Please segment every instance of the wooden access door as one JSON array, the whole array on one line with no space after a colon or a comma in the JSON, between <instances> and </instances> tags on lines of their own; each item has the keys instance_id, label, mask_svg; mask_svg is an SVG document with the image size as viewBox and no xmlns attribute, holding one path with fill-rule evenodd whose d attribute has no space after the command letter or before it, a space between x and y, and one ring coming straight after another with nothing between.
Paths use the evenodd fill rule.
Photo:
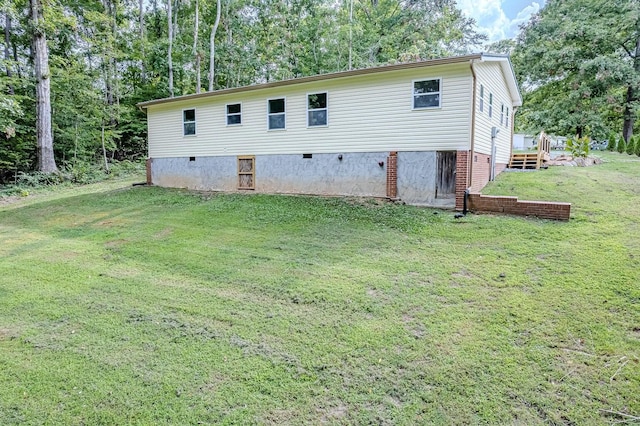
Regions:
<instances>
[{"instance_id":1,"label":"wooden access door","mask_svg":"<svg viewBox=\"0 0 640 426\"><path fill-rule=\"evenodd\" d=\"M255 189L255 156L238 156L238 189L242 189L251 190Z\"/></svg>"},{"instance_id":2,"label":"wooden access door","mask_svg":"<svg viewBox=\"0 0 640 426\"><path fill-rule=\"evenodd\" d=\"M450 198L455 197L456 177L456 151L438 151L436 158L437 167L436 176L436 198Z\"/></svg>"}]
</instances>

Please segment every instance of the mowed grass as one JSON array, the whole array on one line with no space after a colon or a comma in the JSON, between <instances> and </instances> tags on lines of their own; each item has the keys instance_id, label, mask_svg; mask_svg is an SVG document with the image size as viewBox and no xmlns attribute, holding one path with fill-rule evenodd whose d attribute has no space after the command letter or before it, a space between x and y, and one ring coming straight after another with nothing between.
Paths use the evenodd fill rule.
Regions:
<instances>
[{"instance_id":1,"label":"mowed grass","mask_svg":"<svg viewBox=\"0 0 640 426\"><path fill-rule=\"evenodd\" d=\"M572 202L572 220L561 222L507 216L471 215L456 221L452 213L372 201L244 194L204 194L150 187L104 188L98 185L71 193L38 196L0 207L0 424L603 424L640 417L640 158L606 153L607 163L589 168L558 167L535 173L504 173L484 192Z\"/></svg>"}]
</instances>

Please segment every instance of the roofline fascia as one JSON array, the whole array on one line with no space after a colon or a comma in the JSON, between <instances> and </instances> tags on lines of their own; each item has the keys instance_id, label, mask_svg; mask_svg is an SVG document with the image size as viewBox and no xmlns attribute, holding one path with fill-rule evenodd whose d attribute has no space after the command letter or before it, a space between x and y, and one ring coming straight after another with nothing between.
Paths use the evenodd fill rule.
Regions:
<instances>
[{"instance_id":1,"label":"roofline fascia","mask_svg":"<svg viewBox=\"0 0 640 426\"><path fill-rule=\"evenodd\" d=\"M481 53L482 58L481 61L486 62L500 62L502 68L505 74L510 74L511 78L506 82L510 86L510 90L516 95L512 100L514 107L518 107L522 106L523 100L522 95L518 86L515 74L515 71L511 62L509 55L493 54Z\"/></svg>"},{"instance_id":2,"label":"roofline fascia","mask_svg":"<svg viewBox=\"0 0 640 426\"><path fill-rule=\"evenodd\" d=\"M184 101L236 93L254 91L271 88L335 79L393 71L442 65L465 64L472 60L482 60L484 54L474 54L414 62L380 66L376 67L330 73L272 82L219 90L197 94L193 94L170 98L165 98L142 102L135 105L139 108L144 109L150 106L168 103Z\"/></svg>"}]
</instances>

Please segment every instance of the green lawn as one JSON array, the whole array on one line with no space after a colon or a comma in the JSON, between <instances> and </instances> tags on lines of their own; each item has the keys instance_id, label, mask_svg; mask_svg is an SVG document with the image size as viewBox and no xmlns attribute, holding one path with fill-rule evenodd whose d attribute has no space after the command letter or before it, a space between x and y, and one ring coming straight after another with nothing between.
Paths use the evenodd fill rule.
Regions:
<instances>
[{"instance_id":1,"label":"green lawn","mask_svg":"<svg viewBox=\"0 0 640 426\"><path fill-rule=\"evenodd\" d=\"M30 196L11 204L0 204L0 424L478 424L594 424L630 420L640 412L640 157L605 153L607 163L589 168L558 167L538 172L502 174L486 193L573 202L571 221L559 222L506 216L474 215L455 221L453 213L371 201L241 194L200 194L157 188L98 185Z\"/></svg>"}]
</instances>

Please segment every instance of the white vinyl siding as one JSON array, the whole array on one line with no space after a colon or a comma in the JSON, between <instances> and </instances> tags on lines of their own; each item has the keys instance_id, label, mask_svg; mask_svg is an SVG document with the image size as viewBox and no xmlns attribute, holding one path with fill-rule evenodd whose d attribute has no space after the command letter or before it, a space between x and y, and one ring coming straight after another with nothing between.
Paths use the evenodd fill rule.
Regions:
<instances>
[{"instance_id":1,"label":"white vinyl siding","mask_svg":"<svg viewBox=\"0 0 640 426\"><path fill-rule=\"evenodd\" d=\"M489 101L488 114L489 118L492 118L493 114L493 93L489 93Z\"/></svg>"},{"instance_id":2,"label":"white vinyl siding","mask_svg":"<svg viewBox=\"0 0 640 426\"><path fill-rule=\"evenodd\" d=\"M511 127L508 125L501 125L499 116L489 117L488 113L476 113L474 136L475 134L474 151L488 155L491 155L491 128L494 126L500 130L496 138L496 163L501 164L508 164L511 150L512 137L511 132ZM486 62L484 63L475 63L474 68L478 81L478 87L483 87L487 93L491 93L495 103L504 104L506 116L508 117L509 112L513 107L511 99L500 64L496 62ZM478 94L477 107L479 110L480 97L478 88Z\"/></svg>"},{"instance_id":3,"label":"white vinyl siding","mask_svg":"<svg viewBox=\"0 0 640 426\"><path fill-rule=\"evenodd\" d=\"M148 106L149 140L149 154L151 158L200 156L286 154L435 150L469 150L472 77L468 63L400 70L348 77L186 100ZM411 111L410 97L414 80L426 80L439 78L442 100L440 108L423 113ZM307 127L307 94L330 92L331 125L323 129L321 139L313 129ZM286 98L286 131L268 131L267 99ZM198 108L198 137L185 143L180 130L182 108ZM227 127L224 120L226 103L242 103L242 127ZM379 100L373 108L372 99Z\"/></svg>"}]
</instances>

